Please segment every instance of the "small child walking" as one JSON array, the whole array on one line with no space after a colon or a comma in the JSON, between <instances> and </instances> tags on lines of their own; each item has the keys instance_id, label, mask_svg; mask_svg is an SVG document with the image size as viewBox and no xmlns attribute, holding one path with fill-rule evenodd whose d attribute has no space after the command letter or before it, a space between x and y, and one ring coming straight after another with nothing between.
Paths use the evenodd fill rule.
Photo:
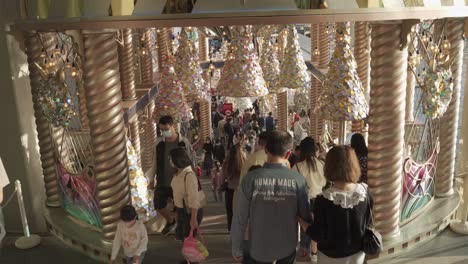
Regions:
<instances>
[{"instance_id":1,"label":"small child walking","mask_svg":"<svg viewBox=\"0 0 468 264\"><path fill-rule=\"evenodd\" d=\"M117 224L117 229L113 243L110 263L114 264L121 246L122 247L125 255L127 264L141 264L147 249L148 239L147 231L143 223L137 220L137 214L135 208L130 205L126 205L121 209L120 216L121 221Z\"/></svg>"},{"instance_id":2,"label":"small child walking","mask_svg":"<svg viewBox=\"0 0 468 264\"><path fill-rule=\"evenodd\" d=\"M216 202L220 201L221 203L223 200L222 190L220 190L219 186L221 185L219 182L221 178L221 165L219 161L216 161L214 166L211 171L211 182L213 195Z\"/></svg>"}]
</instances>

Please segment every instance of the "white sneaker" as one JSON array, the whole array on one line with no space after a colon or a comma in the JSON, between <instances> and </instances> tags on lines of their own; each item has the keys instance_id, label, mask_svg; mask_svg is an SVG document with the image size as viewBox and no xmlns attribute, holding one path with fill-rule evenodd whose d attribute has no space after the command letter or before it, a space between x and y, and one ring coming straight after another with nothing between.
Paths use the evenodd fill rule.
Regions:
<instances>
[{"instance_id":1,"label":"white sneaker","mask_svg":"<svg viewBox=\"0 0 468 264\"><path fill-rule=\"evenodd\" d=\"M317 254L312 254L310 255L311 263L317 263L318 261L318 259Z\"/></svg>"}]
</instances>

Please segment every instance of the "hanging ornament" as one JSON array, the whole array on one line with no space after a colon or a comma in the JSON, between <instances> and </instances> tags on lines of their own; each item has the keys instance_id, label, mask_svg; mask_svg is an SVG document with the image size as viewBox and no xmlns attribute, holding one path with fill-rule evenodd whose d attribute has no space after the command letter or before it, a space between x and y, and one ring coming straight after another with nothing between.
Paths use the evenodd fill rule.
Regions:
<instances>
[{"instance_id":1,"label":"hanging ornament","mask_svg":"<svg viewBox=\"0 0 468 264\"><path fill-rule=\"evenodd\" d=\"M276 94L280 92L279 78L280 70L280 65L278 59L277 53L273 45L268 40L264 45L262 52L260 63L263 72L263 76L266 83L268 89L270 93Z\"/></svg>"},{"instance_id":2,"label":"hanging ornament","mask_svg":"<svg viewBox=\"0 0 468 264\"><path fill-rule=\"evenodd\" d=\"M233 39L231 45L231 53L228 58L223 67L220 80L217 87L218 94L223 96L240 97L251 97L262 96L268 93L262 70L259 64L257 56L253 48L252 40L251 36L246 27L240 26L231 27L231 31L233 34Z\"/></svg>"},{"instance_id":3,"label":"hanging ornament","mask_svg":"<svg viewBox=\"0 0 468 264\"><path fill-rule=\"evenodd\" d=\"M450 42L448 41L447 36L444 36L442 43L442 47L441 47L444 53L449 53L451 46Z\"/></svg>"},{"instance_id":4,"label":"hanging ornament","mask_svg":"<svg viewBox=\"0 0 468 264\"><path fill-rule=\"evenodd\" d=\"M217 60L226 60L228 55L229 55L230 43L225 39L223 39L222 44L219 51L219 56L216 57Z\"/></svg>"},{"instance_id":5,"label":"hanging ornament","mask_svg":"<svg viewBox=\"0 0 468 264\"><path fill-rule=\"evenodd\" d=\"M445 113L452 98L453 88L453 83L452 74L450 70L444 70L436 72L437 73L432 72L425 74L424 85L421 87L422 91L422 101L423 113L428 117L432 119L438 118L442 117Z\"/></svg>"},{"instance_id":6,"label":"hanging ornament","mask_svg":"<svg viewBox=\"0 0 468 264\"><path fill-rule=\"evenodd\" d=\"M162 55L162 62L161 77L159 83L159 88L155 100L155 113L156 119L166 115L170 115L175 119L177 123L182 122L187 122L193 118L193 115L190 108L187 103L181 84L176 75L174 67L175 60L173 56L169 55Z\"/></svg>"},{"instance_id":7,"label":"hanging ornament","mask_svg":"<svg viewBox=\"0 0 468 264\"><path fill-rule=\"evenodd\" d=\"M329 64L329 70L327 78L323 85L324 89L319 98L319 108L322 115L327 119L339 121L347 120L347 121L364 119L367 115L369 109L368 104L365 98L363 86L358 76L356 68L357 68L353 53L350 44L349 22L345 23L338 23L336 42L336 47Z\"/></svg>"},{"instance_id":8,"label":"hanging ornament","mask_svg":"<svg viewBox=\"0 0 468 264\"><path fill-rule=\"evenodd\" d=\"M300 112L303 110L307 111L310 107L309 91L307 89L303 88L295 91L294 100L294 109L296 112Z\"/></svg>"},{"instance_id":9,"label":"hanging ornament","mask_svg":"<svg viewBox=\"0 0 468 264\"><path fill-rule=\"evenodd\" d=\"M287 42L288 32L287 28L283 28L285 27L281 28L277 36L276 41L276 46L278 46L274 49L277 49L278 57L279 61L282 61L284 58L284 54L286 47Z\"/></svg>"},{"instance_id":10,"label":"hanging ornament","mask_svg":"<svg viewBox=\"0 0 468 264\"><path fill-rule=\"evenodd\" d=\"M206 85L202 75L203 71L200 66L198 58L198 53L195 48L193 41L190 40L186 30L183 28L178 40L180 44L175 56L176 60L175 68L176 72L184 91L186 99L191 103L194 102L199 102L202 100L206 100L209 98L208 94L207 85Z\"/></svg>"},{"instance_id":11,"label":"hanging ornament","mask_svg":"<svg viewBox=\"0 0 468 264\"><path fill-rule=\"evenodd\" d=\"M37 89L38 96L38 100L41 106L43 114L52 126L57 127L68 127L73 116L76 116L75 106L69 89L65 81L65 74L63 70L59 70L54 73L46 74L46 71L42 67L37 64L34 64L39 68L41 75L40 83Z\"/></svg>"},{"instance_id":12,"label":"hanging ornament","mask_svg":"<svg viewBox=\"0 0 468 264\"><path fill-rule=\"evenodd\" d=\"M280 78L280 87L286 87L292 89L296 89L309 87L310 77L307 71L307 67L305 63L299 43L298 39L298 35L294 25L288 25L288 32L286 48L283 57L280 68L281 68Z\"/></svg>"}]
</instances>

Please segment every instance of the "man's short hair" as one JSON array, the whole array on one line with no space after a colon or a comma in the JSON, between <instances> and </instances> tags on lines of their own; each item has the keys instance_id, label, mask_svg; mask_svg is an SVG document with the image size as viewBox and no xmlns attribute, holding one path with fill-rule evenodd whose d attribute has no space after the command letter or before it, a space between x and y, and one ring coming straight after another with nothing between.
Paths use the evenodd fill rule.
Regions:
<instances>
[{"instance_id":1,"label":"man's short hair","mask_svg":"<svg viewBox=\"0 0 468 264\"><path fill-rule=\"evenodd\" d=\"M174 119L169 115L165 115L160 118L158 123L161 125L173 125L174 123Z\"/></svg>"},{"instance_id":2,"label":"man's short hair","mask_svg":"<svg viewBox=\"0 0 468 264\"><path fill-rule=\"evenodd\" d=\"M269 132L268 134L268 132L263 132L259 134L258 139L258 144L260 145L264 145L262 146L266 145L268 137Z\"/></svg>"},{"instance_id":3,"label":"man's short hair","mask_svg":"<svg viewBox=\"0 0 468 264\"><path fill-rule=\"evenodd\" d=\"M266 150L272 155L280 157L284 157L287 152L291 149L292 142L292 138L290 134L287 132L283 130L275 130L271 132L270 132L268 136L266 147Z\"/></svg>"}]
</instances>

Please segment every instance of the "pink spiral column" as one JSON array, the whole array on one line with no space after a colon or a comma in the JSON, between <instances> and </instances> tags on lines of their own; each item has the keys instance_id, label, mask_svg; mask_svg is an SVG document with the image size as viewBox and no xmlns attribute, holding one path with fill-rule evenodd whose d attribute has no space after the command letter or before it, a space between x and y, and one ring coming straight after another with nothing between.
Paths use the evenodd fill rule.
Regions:
<instances>
[{"instance_id":1,"label":"pink spiral column","mask_svg":"<svg viewBox=\"0 0 468 264\"><path fill-rule=\"evenodd\" d=\"M360 79L362 83L364 89L368 94L369 90L368 82L369 78L369 52L368 54L370 44L369 40L370 40L368 33L368 22L356 22L355 27L354 36L355 34L354 43L354 54L357 66L357 72ZM363 126L363 120L352 121L352 131L361 133Z\"/></svg>"},{"instance_id":2,"label":"pink spiral column","mask_svg":"<svg viewBox=\"0 0 468 264\"><path fill-rule=\"evenodd\" d=\"M374 199L374 213L375 227L386 239L398 236L400 232L399 228L402 172L404 143L404 125L407 63L407 49L400 50L402 29L401 21L389 22L376 23L372 25L371 56L371 69L370 110L368 119L369 125L368 183Z\"/></svg>"},{"instance_id":3,"label":"pink spiral column","mask_svg":"<svg viewBox=\"0 0 468 264\"><path fill-rule=\"evenodd\" d=\"M453 193L453 185L455 169L455 165L457 138L457 133L460 99L460 94L462 75L463 54L464 44L463 33L464 35L464 21L463 17L458 19L448 19L447 26L447 36L448 40L451 44L450 55L451 60L453 63L451 67L454 85L453 90L452 99L446 112L441 119L440 126L440 152L437 166L436 183L436 195L440 197L448 196Z\"/></svg>"}]
</instances>

